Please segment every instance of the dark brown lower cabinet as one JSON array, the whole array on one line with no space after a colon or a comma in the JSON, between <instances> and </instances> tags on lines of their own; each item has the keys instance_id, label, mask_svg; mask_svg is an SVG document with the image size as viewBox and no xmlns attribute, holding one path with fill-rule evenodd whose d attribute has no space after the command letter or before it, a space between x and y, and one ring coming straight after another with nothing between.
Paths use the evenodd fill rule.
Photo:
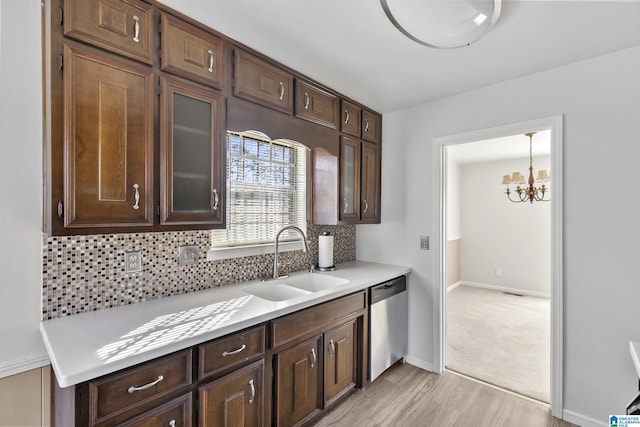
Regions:
<instances>
[{"instance_id":1,"label":"dark brown lower cabinet","mask_svg":"<svg viewBox=\"0 0 640 427\"><path fill-rule=\"evenodd\" d=\"M157 426L180 427L187 427L192 426L192 394L189 393L140 415L122 424L121 427L153 427Z\"/></svg>"},{"instance_id":2,"label":"dark brown lower cabinet","mask_svg":"<svg viewBox=\"0 0 640 427\"><path fill-rule=\"evenodd\" d=\"M357 350L355 340L357 336L357 322L354 320L336 328L326 333L324 337L325 355L324 394L325 406L326 406L353 388L356 384Z\"/></svg>"},{"instance_id":3,"label":"dark brown lower cabinet","mask_svg":"<svg viewBox=\"0 0 640 427\"><path fill-rule=\"evenodd\" d=\"M260 360L210 383L199 387L198 391L199 397L199 426L220 427L232 427L241 426L252 427L262 426L263 416L264 361Z\"/></svg>"},{"instance_id":4,"label":"dark brown lower cabinet","mask_svg":"<svg viewBox=\"0 0 640 427\"><path fill-rule=\"evenodd\" d=\"M303 342L289 349L278 353L274 356L275 370L275 420L277 426L294 426L299 425L320 411L322 407L321 389L322 385L322 336L320 335Z\"/></svg>"}]
</instances>

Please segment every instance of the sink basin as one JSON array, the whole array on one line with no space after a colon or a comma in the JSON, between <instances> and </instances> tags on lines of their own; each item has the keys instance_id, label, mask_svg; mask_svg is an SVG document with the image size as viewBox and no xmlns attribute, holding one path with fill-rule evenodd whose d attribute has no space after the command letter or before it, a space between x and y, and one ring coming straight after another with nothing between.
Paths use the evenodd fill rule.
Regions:
<instances>
[{"instance_id":1,"label":"sink basin","mask_svg":"<svg viewBox=\"0 0 640 427\"><path fill-rule=\"evenodd\" d=\"M316 273L297 276L293 276L282 280L282 283L294 288L312 292L318 292L348 283L348 280L320 274Z\"/></svg>"},{"instance_id":2,"label":"sink basin","mask_svg":"<svg viewBox=\"0 0 640 427\"><path fill-rule=\"evenodd\" d=\"M271 301L284 301L311 294L310 292L300 288L292 287L282 283L278 282L276 283L266 283L257 285L244 289L245 292L263 299Z\"/></svg>"}]
</instances>

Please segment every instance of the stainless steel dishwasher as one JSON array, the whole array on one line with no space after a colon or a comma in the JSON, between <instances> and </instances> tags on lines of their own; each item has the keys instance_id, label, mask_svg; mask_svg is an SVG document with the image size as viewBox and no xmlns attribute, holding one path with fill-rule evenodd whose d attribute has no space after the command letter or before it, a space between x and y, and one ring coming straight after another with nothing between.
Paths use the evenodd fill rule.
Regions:
<instances>
[{"instance_id":1,"label":"stainless steel dishwasher","mask_svg":"<svg viewBox=\"0 0 640 427\"><path fill-rule=\"evenodd\" d=\"M406 283L406 276L401 276L370 288L369 297L369 381L373 381L389 367L406 356L408 345L408 303Z\"/></svg>"}]
</instances>

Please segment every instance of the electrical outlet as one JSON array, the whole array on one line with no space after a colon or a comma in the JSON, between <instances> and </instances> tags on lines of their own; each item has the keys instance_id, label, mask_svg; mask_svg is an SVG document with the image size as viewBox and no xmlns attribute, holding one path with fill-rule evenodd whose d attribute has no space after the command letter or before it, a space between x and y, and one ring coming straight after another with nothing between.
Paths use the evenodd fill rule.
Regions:
<instances>
[{"instance_id":1,"label":"electrical outlet","mask_svg":"<svg viewBox=\"0 0 640 427\"><path fill-rule=\"evenodd\" d=\"M125 267L125 273L139 272L142 270L141 261L141 251L126 251L124 255Z\"/></svg>"},{"instance_id":2,"label":"electrical outlet","mask_svg":"<svg viewBox=\"0 0 640 427\"><path fill-rule=\"evenodd\" d=\"M420 236L420 250L429 250L429 236Z\"/></svg>"},{"instance_id":3,"label":"electrical outlet","mask_svg":"<svg viewBox=\"0 0 640 427\"><path fill-rule=\"evenodd\" d=\"M179 247L178 257L178 261L179 265L189 265L197 263L199 256L199 247L196 245L186 245Z\"/></svg>"}]
</instances>

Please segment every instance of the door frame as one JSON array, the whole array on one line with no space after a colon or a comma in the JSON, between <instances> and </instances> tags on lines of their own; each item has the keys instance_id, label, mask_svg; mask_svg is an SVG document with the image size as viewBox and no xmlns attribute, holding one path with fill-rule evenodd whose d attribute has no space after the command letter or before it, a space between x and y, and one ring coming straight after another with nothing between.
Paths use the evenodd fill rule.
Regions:
<instances>
[{"instance_id":1,"label":"door frame","mask_svg":"<svg viewBox=\"0 0 640 427\"><path fill-rule=\"evenodd\" d=\"M433 138L433 219L432 229L435 235L433 281L435 285L433 302L434 340L434 369L438 374L445 371L446 327L446 279L445 275L446 233L445 215L446 169L447 163L445 147L453 145L550 129L551 133L551 169L553 173L551 203L551 295L550 299L551 309L550 345L551 351L551 398L550 406L552 416L562 419L563 403L563 304L564 276L563 257L564 251L563 231L563 114L462 133Z\"/></svg>"}]
</instances>

